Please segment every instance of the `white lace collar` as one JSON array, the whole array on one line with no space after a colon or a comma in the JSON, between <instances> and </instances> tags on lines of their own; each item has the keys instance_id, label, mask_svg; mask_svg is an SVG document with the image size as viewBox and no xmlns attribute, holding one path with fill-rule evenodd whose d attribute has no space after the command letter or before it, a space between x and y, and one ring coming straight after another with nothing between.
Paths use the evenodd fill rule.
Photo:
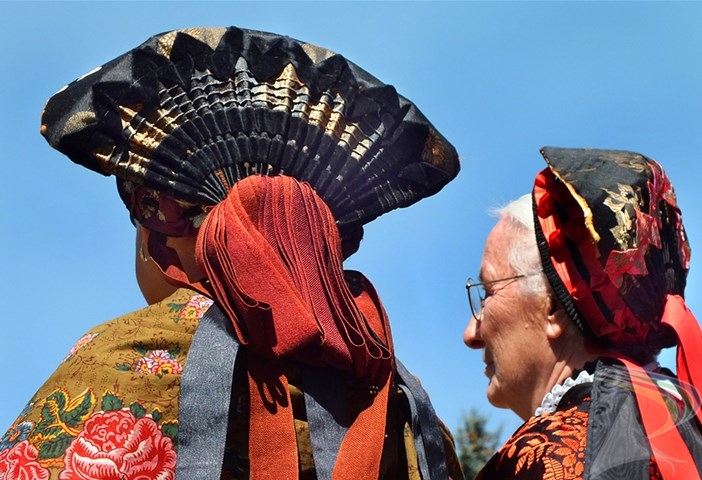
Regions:
<instances>
[{"instance_id":1,"label":"white lace collar","mask_svg":"<svg viewBox=\"0 0 702 480\"><path fill-rule=\"evenodd\" d=\"M567 378L562 384L556 384L544 397L539 407L535 411L534 415L538 416L555 412L560 401L565 394L573 387L580 384L588 383L592 383L594 375L583 369L575 379L571 377Z\"/></svg>"}]
</instances>

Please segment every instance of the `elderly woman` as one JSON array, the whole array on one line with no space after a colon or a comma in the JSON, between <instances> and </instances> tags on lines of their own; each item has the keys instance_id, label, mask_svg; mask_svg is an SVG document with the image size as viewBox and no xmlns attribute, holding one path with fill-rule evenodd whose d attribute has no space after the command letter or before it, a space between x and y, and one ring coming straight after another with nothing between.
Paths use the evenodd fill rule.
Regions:
<instances>
[{"instance_id":1,"label":"elderly woman","mask_svg":"<svg viewBox=\"0 0 702 480\"><path fill-rule=\"evenodd\" d=\"M494 406L511 409L526 421L486 465L479 478L556 479L699 479L702 471L702 439L697 388L702 385L702 371L697 363L702 346L699 326L682 298L691 254L672 186L658 163L637 153L605 150L545 148L541 151L549 166L537 176L532 196L522 197L501 210L500 219L486 241L479 282L467 281L472 317L463 337L469 347L483 350L488 398ZM661 348L678 345L678 378L655 362Z\"/></svg>"},{"instance_id":2,"label":"elderly woman","mask_svg":"<svg viewBox=\"0 0 702 480\"><path fill-rule=\"evenodd\" d=\"M80 340L52 377L43 385L0 443L0 478L67 479L276 479L461 478L450 436L438 422L424 391L394 356L389 322L371 283L358 272L343 271L342 261L359 247L363 225L390 210L411 204L438 191L459 172L456 152L413 104L346 59L327 50L279 35L233 28L206 28L170 32L157 36L67 86L47 102L41 129L50 144L79 164L117 179L118 189L137 227L137 278L150 307L96 327Z\"/></svg>"}]
</instances>

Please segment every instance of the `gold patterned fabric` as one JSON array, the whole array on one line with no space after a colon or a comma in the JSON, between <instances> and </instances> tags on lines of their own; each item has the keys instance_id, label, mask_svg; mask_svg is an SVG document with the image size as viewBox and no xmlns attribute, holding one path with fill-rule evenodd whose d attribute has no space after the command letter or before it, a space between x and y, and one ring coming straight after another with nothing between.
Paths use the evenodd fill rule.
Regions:
<instances>
[{"instance_id":1,"label":"gold patterned fabric","mask_svg":"<svg viewBox=\"0 0 702 480\"><path fill-rule=\"evenodd\" d=\"M179 386L190 343L200 318L211 304L211 300L188 290L180 290L163 302L97 326L81 337L54 373L38 391L2 440L0 455L10 458L21 448L26 453L6 463L0 462L0 475L32 469L34 477L43 479L134 478L135 472L140 471L145 478L174 478L178 425Z\"/></svg>"}]
</instances>

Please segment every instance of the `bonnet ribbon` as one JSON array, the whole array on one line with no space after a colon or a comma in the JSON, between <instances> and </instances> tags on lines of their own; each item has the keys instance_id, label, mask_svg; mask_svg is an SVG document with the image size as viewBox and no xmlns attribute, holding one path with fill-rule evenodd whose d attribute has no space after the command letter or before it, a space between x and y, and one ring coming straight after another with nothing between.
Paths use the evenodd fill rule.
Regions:
<instances>
[{"instance_id":1,"label":"bonnet ribbon","mask_svg":"<svg viewBox=\"0 0 702 480\"><path fill-rule=\"evenodd\" d=\"M700 407L700 394L699 390L702 386L702 366L699 361L702 357L702 331L697 320L679 295L668 295L662 319L662 323L671 327L676 333L678 340L676 364L678 379L690 386L692 391L688 392L698 420L702 426L702 411Z\"/></svg>"}]
</instances>

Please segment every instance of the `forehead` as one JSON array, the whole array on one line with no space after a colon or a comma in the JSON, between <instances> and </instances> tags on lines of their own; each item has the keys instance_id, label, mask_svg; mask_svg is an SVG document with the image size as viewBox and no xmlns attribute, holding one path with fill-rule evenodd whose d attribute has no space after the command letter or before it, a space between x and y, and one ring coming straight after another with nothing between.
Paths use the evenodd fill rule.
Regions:
<instances>
[{"instance_id":1,"label":"forehead","mask_svg":"<svg viewBox=\"0 0 702 480\"><path fill-rule=\"evenodd\" d=\"M513 227L508 220L501 219L495 226L487 237L483 253L481 265L480 276L482 281L488 281L513 275L516 273L510 265L509 260L512 242L515 236L519 234L518 230Z\"/></svg>"}]
</instances>

